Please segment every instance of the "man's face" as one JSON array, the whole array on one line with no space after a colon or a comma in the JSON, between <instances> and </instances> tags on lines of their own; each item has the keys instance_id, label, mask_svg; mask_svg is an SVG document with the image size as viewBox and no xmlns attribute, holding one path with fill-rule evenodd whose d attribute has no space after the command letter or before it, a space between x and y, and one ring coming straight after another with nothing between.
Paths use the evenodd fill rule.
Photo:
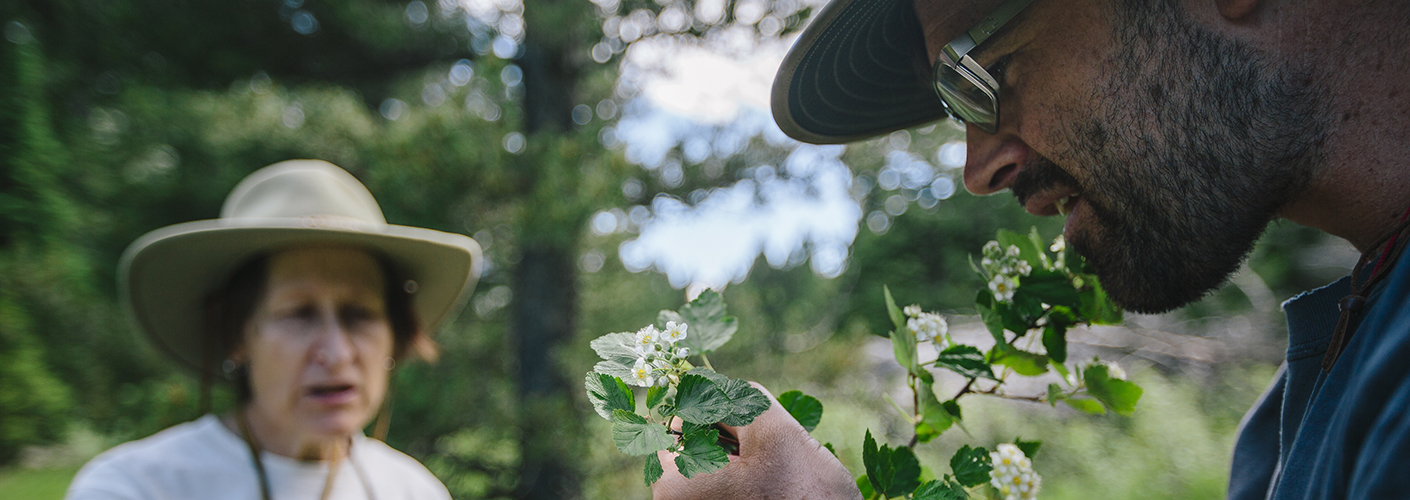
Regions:
<instances>
[{"instance_id":1,"label":"man's face","mask_svg":"<svg viewBox=\"0 0 1410 500\"><path fill-rule=\"evenodd\" d=\"M1000 129L991 135L969 126L966 186L979 195L1010 187L1025 209L1040 216L1067 212L1066 239L1095 269L1105 289L1120 306L1139 312L1164 312L1199 298L1233 273L1265 227L1308 181L1319 160L1324 132L1311 79L1283 68L1272 56L1192 22L1180 7L1166 2L1114 1L1113 5L1047 0L1035 2L1011 27L980 50L981 65L1008 58L1000 101Z\"/></svg>"}]
</instances>

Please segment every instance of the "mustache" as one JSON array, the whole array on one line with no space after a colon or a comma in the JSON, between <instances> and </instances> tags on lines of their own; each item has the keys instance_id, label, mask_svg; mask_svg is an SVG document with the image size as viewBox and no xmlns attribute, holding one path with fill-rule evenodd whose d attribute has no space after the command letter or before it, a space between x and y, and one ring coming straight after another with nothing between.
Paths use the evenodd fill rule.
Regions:
<instances>
[{"instance_id":1,"label":"mustache","mask_svg":"<svg viewBox=\"0 0 1410 500\"><path fill-rule=\"evenodd\" d=\"M1079 181L1045 157L1040 156L1020 170L1010 188L1021 206L1025 205L1028 199L1036 194L1050 189L1062 187L1083 191Z\"/></svg>"}]
</instances>

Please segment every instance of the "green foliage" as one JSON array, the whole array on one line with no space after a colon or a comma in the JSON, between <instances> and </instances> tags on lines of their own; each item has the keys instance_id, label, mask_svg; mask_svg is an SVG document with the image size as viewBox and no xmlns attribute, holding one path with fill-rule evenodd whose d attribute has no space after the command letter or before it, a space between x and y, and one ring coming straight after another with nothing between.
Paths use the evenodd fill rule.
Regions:
<instances>
[{"instance_id":1,"label":"green foliage","mask_svg":"<svg viewBox=\"0 0 1410 500\"><path fill-rule=\"evenodd\" d=\"M961 485L968 487L973 487L989 482L989 473L993 468L990 462L989 451L984 448L973 448L968 445L963 445L951 458L950 465L954 473L955 480Z\"/></svg>"},{"instance_id":2,"label":"green foliage","mask_svg":"<svg viewBox=\"0 0 1410 500\"><path fill-rule=\"evenodd\" d=\"M697 354L708 354L715 351L730 340L738 329L737 318L728 315L721 295L717 292L706 289L696 299L687 304L678 311L661 311L657 322L663 327L667 321L682 322L689 325L689 336L681 343Z\"/></svg>"},{"instance_id":3,"label":"green foliage","mask_svg":"<svg viewBox=\"0 0 1410 500\"><path fill-rule=\"evenodd\" d=\"M919 485L921 470L919 463L910 447L891 448L886 445L878 446L868 430L864 439L863 460L872 489L886 498L901 496L914 491Z\"/></svg>"},{"instance_id":4,"label":"green foliage","mask_svg":"<svg viewBox=\"0 0 1410 500\"><path fill-rule=\"evenodd\" d=\"M634 350L634 334L624 332L605 335L592 341L590 345L603 360L593 367L594 372L620 378L630 377L632 366L639 357Z\"/></svg>"},{"instance_id":5,"label":"green foliage","mask_svg":"<svg viewBox=\"0 0 1410 500\"><path fill-rule=\"evenodd\" d=\"M663 468L658 455L654 453L648 454L645 463L643 477L645 485L650 486L660 479L664 472Z\"/></svg>"},{"instance_id":6,"label":"green foliage","mask_svg":"<svg viewBox=\"0 0 1410 500\"><path fill-rule=\"evenodd\" d=\"M614 410L622 410L630 413L635 411L635 403L630 390L622 380L607 374L599 373L588 373L585 383L587 394L596 412L606 420L613 421ZM656 406L648 400L648 408Z\"/></svg>"},{"instance_id":7,"label":"green foliage","mask_svg":"<svg viewBox=\"0 0 1410 500\"><path fill-rule=\"evenodd\" d=\"M804 394L800 391L794 390L782 393L777 398L781 406L791 414L805 430L812 432L820 422L824 409L822 403L814 397Z\"/></svg>"},{"instance_id":8,"label":"green foliage","mask_svg":"<svg viewBox=\"0 0 1410 500\"><path fill-rule=\"evenodd\" d=\"M914 493L912 497L913 500L966 500L970 497L962 485L947 480L943 481L937 480L933 480L921 485Z\"/></svg>"},{"instance_id":9,"label":"green foliage","mask_svg":"<svg viewBox=\"0 0 1410 500\"><path fill-rule=\"evenodd\" d=\"M649 422L638 414L624 410L618 409L613 411L613 438L618 449L623 453L636 456L650 454L666 449L674 443L674 438L668 433L668 429L662 424Z\"/></svg>"},{"instance_id":10,"label":"green foliage","mask_svg":"<svg viewBox=\"0 0 1410 500\"><path fill-rule=\"evenodd\" d=\"M1143 392L1141 388L1135 384L1121 379L1111 377L1108 366L1101 364L1093 364L1085 369L1083 373L1088 393L1104 404L1114 412L1127 416L1131 415Z\"/></svg>"},{"instance_id":11,"label":"green foliage","mask_svg":"<svg viewBox=\"0 0 1410 500\"><path fill-rule=\"evenodd\" d=\"M682 435L681 444L675 462L680 473L688 479L698 474L715 472L722 468L729 463L724 449L717 444L719 437L719 430L703 427L696 427Z\"/></svg>"},{"instance_id":12,"label":"green foliage","mask_svg":"<svg viewBox=\"0 0 1410 500\"><path fill-rule=\"evenodd\" d=\"M966 345L954 345L940 352L934 364L938 368L944 368L959 374L967 378L980 378L995 379L992 369L984 354L977 347Z\"/></svg>"}]
</instances>

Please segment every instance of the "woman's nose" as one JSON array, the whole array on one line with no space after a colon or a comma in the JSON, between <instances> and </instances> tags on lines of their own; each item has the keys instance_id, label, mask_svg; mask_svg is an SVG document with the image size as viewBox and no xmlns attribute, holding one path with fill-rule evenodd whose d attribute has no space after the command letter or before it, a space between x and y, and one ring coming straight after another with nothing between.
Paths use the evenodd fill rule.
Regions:
<instances>
[{"instance_id":1,"label":"woman's nose","mask_svg":"<svg viewBox=\"0 0 1410 500\"><path fill-rule=\"evenodd\" d=\"M315 361L326 366L335 366L339 364L349 362L353 359L354 349L346 327L339 319L336 314L331 313L324 315L314 353Z\"/></svg>"},{"instance_id":2,"label":"woman's nose","mask_svg":"<svg viewBox=\"0 0 1410 500\"><path fill-rule=\"evenodd\" d=\"M1009 188L1032 152L1022 141L1010 134L990 134L971 125L966 125L967 131L966 143L967 151L964 173L965 187L972 193L978 195L991 194Z\"/></svg>"}]
</instances>

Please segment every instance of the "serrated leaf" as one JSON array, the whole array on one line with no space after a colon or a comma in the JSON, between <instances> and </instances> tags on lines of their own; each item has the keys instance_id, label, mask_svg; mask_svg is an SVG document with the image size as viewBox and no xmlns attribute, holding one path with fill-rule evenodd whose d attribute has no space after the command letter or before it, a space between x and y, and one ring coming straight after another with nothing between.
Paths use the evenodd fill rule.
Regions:
<instances>
[{"instance_id":1,"label":"serrated leaf","mask_svg":"<svg viewBox=\"0 0 1410 500\"><path fill-rule=\"evenodd\" d=\"M777 398L781 406L790 413L797 422L808 432L812 432L819 423L823 413L823 406L819 400L795 389L782 394Z\"/></svg>"},{"instance_id":2,"label":"serrated leaf","mask_svg":"<svg viewBox=\"0 0 1410 500\"><path fill-rule=\"evenodd\" d=\"M688 347L693 354L709 354L729 341L738 328L737 319L726 314L726 307L720 294L712 290L706 289L696 299L683 307L679 312L680 319L689 325L686 338L680 341L679 345Z\"/></svg>"},{"instance_id":3,"label":"serrated leaf","mask_svg":"<svg viewBox=\"0 0 1410 500\"><path fill-rule=\"evenodd\" d=\"M1087 389L1087 393L1103 403L1115 413L1125 416L1130 416L1143 393L1142 389L1135 384L1128 381L1109 377L1108 366L1101 364L1094 364L1084 370L1084 378Z\"/></svg>"},{"instance_id":4,"label":"serrated leaf","mask_svg":"<svg viewBox=\"0 0 1410 500\"><path fill-rule=\"evenodd\" d=\"M613 411L613 438L618 450L625 454L636 456L651 454L669 447L676 442L664 425L647 422L642 416L620 409Z\"/></svg>"},{"instance_id":5,"label":"serrated leaf","mask_svg":"<svg viewBox=\"0 0 1410 500\"><path fill-rule=\"evenodd\" d=\"M885 445L878 446L868 429L864 439L863 459L867 472L867 476L874 490L887 498L900 496L913 491L919 486L920 465L913 452L909 447L898 447L893 449Z\"/></svg>"},{"instance_id":6,"label":"serrated leaf","mask_svg":"<svg viewBox=\"0 0 1410 500\"><path fill-rule=\"evenodd\" d=\"M1042 342L1048 356L1056 363L1064 363L1067 358L1067 353L1066 326L1059 324L1051 324L1044 326Z\"/></svg>"},{"instance_id":7,"label":"serrated leaf","mask_svg":"<svg viewBox=\"0 0 1410 500\"><path fill-rule=\"evenodd\" d=\"M1016 373L1026 376L1037 376L1048 372L1049 361L1046 356L1028 352L1006 344L999 344L991 352L989 358L993 363L1009 367Z\"/></svg>"},{"instance_id":8,"label":"serrated leaf","mask_svg":"<svg viewBox=\"0 0 1410 500\"><path fill-rule=\"evenodd\" d=\"M635 412L635 401L631 391L621 379L609 375L598 373L588 373L585 382L586 392L596 412L606 420L613 421L613 411L619 409L629 412Z\"/></svg>"},{"instance_id":9,"label":"serrated leaf","mask_svg":"<svg viewBox=\"0 0 1410 500\"><path fill-rule=\"evenodd\" d=\"M1066 395L1059 385L1055 383L1049 383L1047 389L1047 394L1046 398L1050 405L1055 405L1056 402L1067 397Z\"/></svg>"},{"instance_id":10,"label":"serrated leaf","mask_svg":"<svg viewBox=\"0 0 1410 500\"><path fill-rule=\"evenodd\" d=\"M650 487L663 475L664 471L657 453L650 453L647 457L644 469L644 481L646 486Z\"/></svg>"},{"instance_id":11,"label":"serrated leaf","mask_svg":"<svg viewBox=\"0 0 1410 500\"><path fill-rule=\"evenodd\" d=\"M995 303L993 299L992 294L987 288L980 291L976 301L976 308L978 311L982 322L995 340L1000 343L1007 342L1004 338L1004 320L1001 314L994 307Z\"/></svg>"},{"instance_id":12,"label":"serrated leaf","mask_svg":"<svg viewBox=\"0 0 1410 500\"><path fill-rule=\"evenodd\" d=\"M1026 441L1019 438L1015 437L1013 444L1023 452L1025 456L1031 459L1034 458L1039 449L1041 448L1042 442L1037 440Z\"/></svg>"},{"instance_id":13,"label":"serrated leaf","mask_svg":"<svg viewBox=\"0 0 1410 500\"><path fill-rule=\"evenodd\" d=\"M719 431L714 429L707 429L688 433L683 436L681 450L675 461L680 473L688 479L698 474L716 472L729 463L725 450L717 444Z\"/></svg>"},{"instance_id":14,"label":"serrated leaf","mask_svg":"<svg viewBox=\"0 0 1410 500\"><path fill-rule=\"evenodd\" d=\"M653 386L647 390L646 405L648 409L653 409L664 400L669 390L669 388L665 386Z\"/></svg>"},{"instance_id":15,"label":"serrated leaf","mask_svg":"<svg viewBox=\"0 0 1410 500\"><path fill-rule=\"evenodd\" d=\"M729 415L719 422L723 424L736 427L750 424L760 415L767 410L772 404L769 398L746 381L738 379L729 379L728 383L721 389L731 404Z\"/></svg>"},{"instance_id":16,"label":"serrated leaf","mask_svg":"<svg viewBox=\"0 0 1410 500\"><path fill-rule=\"evenodd\" d=\"M926 483L917 488L911 498L914 500L966 500L970 497L963 487L955 483L948 481L934 480Z\"/></svg>"},{"instance_id":17,"label":"serrated leaf","mask_svg":"<svg viewBox=\"0 0 1410 500\"><path fill-rule=\"evenodd\" d=\"M771 406L771 401L760 391L752 386L746 381L726 377L702 368L696 368L681 377L681 383L677 386L676 403L676 414L685 420L706 425L719 422L732 426L740 426L747 425Z\"/></svg>"},{"instance_id":18,"label":"serrated leaf","mask_svg":"<svg viewBox=\"0 0 1410 500\"><path fill-rule=\"evenodd\" d=\"M883 285L884 296L889 318L892 320L895 330L906 331L906 318L901 309L896 304L888 286Z\"/></svg>"},{"instance_id":19,"label":"serrated leaf","mask_svg":"<svg viewBox=\"0 0 1410 500\"><path fill-rule=\"evenodd\" d=\"M1091 399L1070 397L1062 400L1069 406L1079 411L1090 414L1097 415L1105 414L1106 410L1099 401Z\"/></svg>"},{"instance_id":20,"label":"serrated leaf","mask_svg":"<svg viewBox=\"0 0 1410 500\"><path fill-rule=\"evenodd\" d=\"M689 422L708 425L718 422L730 414L730 405L723 392L718 389L715 383L703 376L692 372L681 377L676 389L676 415Z\"/></svg>"},{"instance_id":21,"label":"serrated leaf","mask_svg":"<svg viewBox=\"0 0 1410 500\"><path fill-rule=\"evenodd\" d=\"M982 378L995 379L991 366L985 359L984 355L978 348L967 345L955 345L943 350L938 356L934 366L953 371L967 378Z\"/></svg>"},{"instance_id":22,"label":"serrated leaf","mask_svg":"<svg viewBox=\"0 0 1410 500\"><path fill-rule=\"evenodd\" d=\"M837 453L832 443L828 442L823 444L824 449L825 448L832 454L836 457Z\"/></svg>"},{"instance_id":23,"label":"serrated leaf","mask_svg":"<svg viewBox=\"0 0 1410 500\"><path fill-rule=\"evenodd\" d=\"M1068 277L1059 273L1040 273L1036 272L1031 275L1022 279L1021 284L1015 295L1022 294L1031 296L1040 301L1052 305L1060 305L1068 307L1079 307L1081 302L1079 294Z\"/></svg>"},{"instance_id":24,"label":"serrated leaf","mask_svg":"<svg viewBox=\"0 0 1410 500\"><path fill-rule=\"evenodd\" d=\"M964 445L951 457L950 464L956 482L965 487L971 487L986 483L990 480L989 474L992 469L988 450L984 448L973 448L968 445Z\"/></svg>"},{"instance_id":25,"label":"serrated leaf","mask_svg":"<svg viewBox=\"0 0 1410 500\"><path fill-rule=\"evenodd\" d=\"M1080 295L1080 305L1078 311L1084 319L1093 324L1119 324L1123 319L1123 310L1111 301L1094 275L1082 275L1086 288Z\"/></svg>"},{"instance_id":26,"label":"serrated leaf","mask_svg":"<svg viewBox=\"0 0 1410 500\"><path fill-rule=\"evenodd\" d=\"M687 323L678 312L671 310L661 310L658 314L656 325L658 328L664 330L668 322Z\"/></svg>"},{"instance_id":27,"label":"serrated leaf","mask_svg":"<svg viewBox=\"0 0 1410 500\"><path fill-rule=\"evenodd\" d=\"M603 360L594 366L594 372L606 374L620 378L631 378L631 368L639 357L634 350L635 334L623 332L607 334L591 341L590 345Z\"/></svg>"}]
</instances>

